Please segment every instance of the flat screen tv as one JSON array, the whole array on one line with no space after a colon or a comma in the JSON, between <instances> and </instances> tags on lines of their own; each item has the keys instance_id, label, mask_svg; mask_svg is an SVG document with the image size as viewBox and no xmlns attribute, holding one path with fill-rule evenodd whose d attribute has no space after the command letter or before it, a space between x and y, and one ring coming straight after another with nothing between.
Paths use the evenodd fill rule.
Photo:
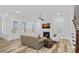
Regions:
<instances>
[{"instance_id":1,"label":"flat screen tv","mask_svg":"<svg viewBox=\"0 0 79 59\"><path fill-rule=\"evenodd\" d=\"M42 24L42 29L49 29L50 27L50 23L44 23L46 24Z\"/></svg>"}]
</instances>

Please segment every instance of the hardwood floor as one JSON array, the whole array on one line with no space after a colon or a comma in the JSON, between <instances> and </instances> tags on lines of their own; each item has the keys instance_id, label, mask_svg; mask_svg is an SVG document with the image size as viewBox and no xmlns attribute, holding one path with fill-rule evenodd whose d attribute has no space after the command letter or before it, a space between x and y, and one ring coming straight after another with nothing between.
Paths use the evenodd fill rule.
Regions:
<instances>
[{"instance_id":1,"label":"hardwood floor","mask_svg":"<svg viewBox=\"0 0 79 59\"><path fill-rule=\"evenodd\" d=\"M62 41L59 43L52 46L52 48L49 49L49 48L42 47L40 50L36 50L36 49L31 48L27 46L23 46L23 45L21 45L21 40L20 39L12 40L12 41L6 41L6 40L0 39L1 42L0 42L0 53L57 53L57 52L60 53L61 52L64 53L65 51L61 49L62 45L65 45L66 42L67 46L66 48L62 48L66 50L66 48L69 48L67 49L68 50L68 52L66 51L66 53L73 53L72 49L70 48L70 45L65 41L65 43L63 43ZM64 46L65 47L65 46ZM60 48L59 48L60 47ZM58 51L57 51L58 50ZM63 51L63 52L62 51Z\"/></svg>"},{"instance_id":2,"label":"hardwood floor","mask_svg":"<svg viewBox=\"0 0 79 59\"><path fill-rule=\"evenodd\" d=\"M4 40L4 39L0 37L0 46L1 44L6 42L6 40Z\"/></svg>"},{"instance_id":3,"label":"hardwood floor","mask_svg":"<svg viewBox=\"0 0 79 59\"><path fill-rule=\"evenodd\" d=\"M1 43L0 44L0 53L41 53L41 52L45 53L47 51L48 53L49 49L43 47L41 50L37 50L32 48L30 48L26 46L21 45L21 41L19 39L10 41L5 41L7 40L0 39ZM3 42L4 42L4 43L3 44Z\"/></svg>"},{"instance_id":4,"label":"hardwood floor","mask_svg":"<svg viewBox=\"0 0 79 59\"><path fill-rule=\"evenodd\" d=\"M17 40L12 40L12 41L5 41L5 40L0 39L0 41L1 43L0 43L0 51L1 53L7 53L10 52L22 46L22 45L21 45L20 40L17 39ZM2 42L1 41L2 41Z\"/></svg>"}]
</instances>

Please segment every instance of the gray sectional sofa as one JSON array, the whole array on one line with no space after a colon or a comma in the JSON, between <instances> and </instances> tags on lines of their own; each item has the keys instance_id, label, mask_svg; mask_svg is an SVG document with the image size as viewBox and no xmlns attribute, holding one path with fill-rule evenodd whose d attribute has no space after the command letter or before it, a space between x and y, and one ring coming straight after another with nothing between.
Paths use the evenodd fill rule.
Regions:
<instances>
[{"instance_id":1,"label":"gray sectional sofa","mask_svg":"<svg viewBox=\"0 0 79 59\"><path fill-rule=\"evenodd\" d=\"M45 38L42 38L40 39L36 37L23 35L21 37L21 42L22 44L27 46L30 47L37 49L41 49L39 48L43 47Z\"/></svg>"}]
</instances>

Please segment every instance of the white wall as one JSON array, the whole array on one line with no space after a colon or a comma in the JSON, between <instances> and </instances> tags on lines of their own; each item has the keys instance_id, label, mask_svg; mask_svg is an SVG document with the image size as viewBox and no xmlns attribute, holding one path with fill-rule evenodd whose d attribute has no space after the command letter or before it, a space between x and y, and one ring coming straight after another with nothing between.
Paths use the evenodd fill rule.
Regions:
<instances>
[{"instance_id":1,"label":"white wall","mask_svg":"<svg viewBox=\"0 0 79 59\"><path fill-rule=\"evenodd\" d=\"M48 31L52 32L51 33L51 37L57 32L59 35L63 27L63 31L62 31L64 34L65 35L71 36L72 32L74 32L75 31L72 23L73 15L74 15L73 11L74 7L73 6L65 5L60 6L62 5L52 5L54 6L50 5L52 6L1 6L0 5L1 13L6 14L4 13L8 12L10 16L8 17L4 17L3 22L4 22L3 25L3 31L2 32L6 35L8 35L10 39L8 40L16 38L19 38L22 31L20 27L21 26L21 22L23 22L23 21L27 23L28 23L29 26L27 27L29 27L27 32L31 32L31 27L33 20L35 23L36 25L37 23L36 29L36 33L40 34L44 31L47 31L47 30L41 30L40 25L42 23L46 23L47 22L51 23L51 29L49 30ZM11 21L14 21L12 20L17 20L18 22L18 29L17 33L13 34L10 32L12 27L11 28L12 24L11 26ZM62 20L64 20L64 22L62 25L60 21L59 25L58 25L58 21L55 25L54 22L53 24L54 20L59 20L59 18L57 16L58 12L59 13L63 16L62 17L61 16ZM39 16L40 11L42 13L42 17L46 20L45 21L41 21L38 19L34 19L36 18L40 17ZM17 15L16 16L16 11L19 10L20 10L20 13ZM60 30L59 32L58 26L60 29Z\"/></svg>"},{"instance_id":2,"label":"white wall","mask_svg":"<svg viewBox=\"0 0 79 59\"><path fill-rule=\"evenodd\" d=\"M74 15L76 18L75 22L76 24L79 23L79 5L75 5L74 8Z\"/></svg>"},{"instance_id":3,"label":"white wall","mask_svg":"<svg viewBox=\"0 0 79 59\"><path fill-rule=\"evenodd\" d=\"M32 25L34 22L27 20L27 22L25 18L25 20L22 18L17 17L12 15L5 15L7 16L3 16L2 19L2 25L1 23L2 27L2 34L1 32L2 38L3 36L6 40L10 40L19 39L20 38L22 34L30 33L32 33ZM18 22L17 25L17 29L16 33L12 33L13 25L13 21L17 21ZM25 22L27 26L26 27L26 31L27 32L23 33L23 30L22 23Z\"/></svg>"},{"instance_id":4,"label":"white wall","mask_svg":"<svg viewBox=\"0 0 79 59\"><path fill-rule=\"evenodd\" d=\"M19 28L20 24L20 20L19 20L16 18L9 16L7 16L3 18L3 25L2 23L3 26L2 31L2 35L6 35L7 39L6 37L6 40L18 39L20 36L20 26ZM18 23L17 27L18 29L16 33L12 33L12 25L13 27L12 21L17 21Z\"/></svg>"},{"instance_id":5,"label":"white wall","mask_svg":"<svg viewBox=\"0 0 79 59\"><path fill-rule=\"evenodd\" d=\"M76 32L75 31L74 25L72 21L74 15L74 6L55 6L53 7L54 9L51 11L51 13L50 13L52 16L46 16L47 14L46 13L48 13L48 15L49 15L49 12L46 12L46 11L42 10L44 14L43 17L45 19L44 21L37 21L42 23L47 23L47 22L51 24L50 26L51 28L46 30L44 29L44 30L42 30L39 28L40 29L39 31L41 31L41 37L43 32L43 31L49 31L51 35L50 37L52 37L53 36L53 34L62 34L62 36L64 36L64 37L69 37L69 38L72 38L72 32L74 34L75 37ZM62 14L60 16L57 16L58 13ZM61 21L59 21L61 19ZM56 21L58 21L57 23ZM36 19L39 20L39 19ZM46 13L45 13L46 12ZM56 22L56 23L55 22Z\"/></svg>"}]
</instances>

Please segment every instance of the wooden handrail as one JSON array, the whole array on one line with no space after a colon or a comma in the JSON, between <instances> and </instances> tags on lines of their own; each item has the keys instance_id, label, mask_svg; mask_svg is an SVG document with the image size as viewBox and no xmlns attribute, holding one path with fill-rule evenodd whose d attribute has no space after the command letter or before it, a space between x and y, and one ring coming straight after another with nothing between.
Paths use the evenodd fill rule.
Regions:
<instances>
[{"instance_id":1,"label":"wooden handrail","mask_svg":"<svg viewBox=\"0 0 79 59\"><path fill-rule=\"evenodd\" d=\"M74 25L76 31L76 25L74 20L72 20L72 21Z\"/></svg>"}]
</instances>

